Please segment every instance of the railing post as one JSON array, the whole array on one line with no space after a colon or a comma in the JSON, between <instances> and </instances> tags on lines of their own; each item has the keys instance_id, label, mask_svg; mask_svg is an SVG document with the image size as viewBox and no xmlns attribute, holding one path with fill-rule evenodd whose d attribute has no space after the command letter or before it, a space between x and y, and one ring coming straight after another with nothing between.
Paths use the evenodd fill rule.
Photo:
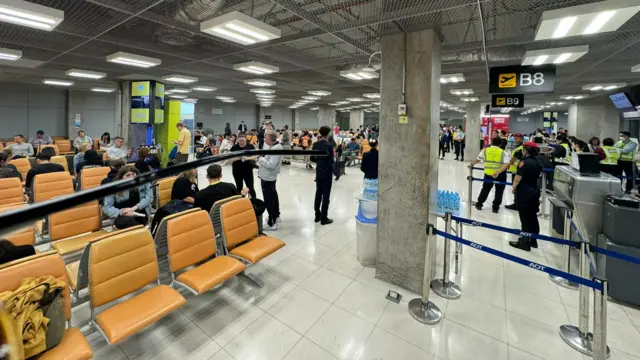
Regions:
<instances>
[{"instance_id":1,"label":"railing post","mask_svg":"<svg viewBox=\"0 0 640 360\"><path fill-rule=\"evenodd\" d=\"M468 185L467 204L466 215L469 220L471 217L471 208L473 205L473 193L472 195L473 189L473 166L469 166Z\"/></svg>"},{"instance_id":2,"label":"railing post","mask_svg":"<svg viewBox=\"0 0 640 360\"><path fill-rule=\"evenodd\" d=\"M456 242L455 249L455 274L457 275L461 272L461 267L463 248L462 244ZM462 231L463 233L463 225L460 221L456 222L456 235L462 238L463 236Z\"/></svg>"},{"instance_id":3,"label":"railing post","mask_svg":"<svg viewBox=\"0 0 640 360\"><path fill-rule=\"evenodd\" d=\"M444 240L444 254L443 275L443 279L434 279L431 283L431 287L435 293L444 298L451 300L461 298L462 292L459 286L449 280L450 276L449 262L450 260L450 240L446 237ZM447 234L451 234L452 220L452 215L450 211L445 214L445 231Z\"/></svg>"},{"instance_id":4,"label":"railing post","mask_svg":"<svg viewBox=\"0 0 640 360\"><path fill-rule=\"evenodd\" d=\"M593 358L595 360L607 360L610 356L610 350L607 345L607 307L608 285L608 281L595 278L594 280L602 285L602 291L599 292L594 289L594 309Z\"/></svg>"},{"instance_id":5,"label":"railing post","mask_svg":"<svg viewBox=\"0 0 640 360\"><path fill-rule=\"evenodd\" d=\"M425 264L423 280L423 294L421 298L415 298L410 301L408 305L408 309L413 318L423 323L430 325L434 325L438 323L442 320L443 315L441 311L434 303L429 301L430 285L432 280L431 271L431 267L435 260L437 245L434 225L428 223L427 228L427 240L425 254Z\"/></svg>"},{"instance_id":6,"label":"railing post","mask_svg":"<svg viewBox=\"0 0 640 360\"><path fill-rule=\"evenodd\" d=\"M588 355L592 355L593 351L593 334L589 333L589 287L580 283L579 288L579 317L578 326L568 325L564 325L560 326L560 336L569 346L582 353ZM580 276L585 279L590 279L590 271L589 260L587 250L587 243L581 241L579 262L580 272Z\"/></svg>"},{"instance_id":7,"label":"railing post","mask_svg":"<svg viewBox=\"0 0 640 360\"><path fill-rule=\"evenodd\" d=\"M550 279L555 283L560 286L570 289L574 290L578 289L578 284L565 278L559 276L549 275ZM563 239L570 240L571 222L572 214L572 210L566 209L564 213L564 230ZM571 246L565 246L565 248L563 251L563 268L562 270L568 273L571 273Z\"/></svg>"}]
</instances>

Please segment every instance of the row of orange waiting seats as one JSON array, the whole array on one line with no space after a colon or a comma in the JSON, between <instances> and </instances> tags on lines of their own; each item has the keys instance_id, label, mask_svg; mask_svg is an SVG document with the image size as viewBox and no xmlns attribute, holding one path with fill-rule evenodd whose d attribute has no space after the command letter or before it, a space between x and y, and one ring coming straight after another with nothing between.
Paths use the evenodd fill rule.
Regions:
<instances>
[{"instance_id":1,"label":"row of orange waiting seats","mask_svg":"<svg viewBox=\"0 0 640 360\"><path fill-rule=\"evenodd\" d=\"M117 344L184 305L187 300L174 288L184 288L195 295L199 295L220 285L284 246L281 240L259 234L257 222L250 199L232 198L216 203L211 212L219 211L220 229L223 236L222 249L217 249L215 227L206 211L193 209L163 218L155 241L148 230L142 226L103 234L84 246L81 261L65 265L60 253L53 250L5 264L0 267L0 291L15 290L24 277L37 277L51 275L69 285L63 292L67 319L71 316L71 290L77 291L80 287L88 288L92 322L110 344ZM66 331L61 343L43 355L40 359L90 359L92 355L91 349L79 329L71 328ZM158 258L163 256L167 258L172 281L170 285L161 285ZM25 244L33 233L28 234L24 231L7 238L17 244ZM113 306L96 314L96 308L109 304Z\"/></svg>"}]
</instances>

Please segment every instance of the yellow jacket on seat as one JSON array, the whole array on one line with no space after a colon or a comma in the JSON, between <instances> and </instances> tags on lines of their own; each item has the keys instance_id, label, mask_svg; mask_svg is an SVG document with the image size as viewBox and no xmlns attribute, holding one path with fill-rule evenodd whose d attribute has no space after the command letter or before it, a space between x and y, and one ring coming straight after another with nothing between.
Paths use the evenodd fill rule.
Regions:
<instances>
[{"instance_id":1,"label":"yellow jacket on seat","mask_svg":"<svg viewBox=\"0 0 640 360\"><path fill-rule=\"evenodd\" d=\"M0 293L0 302L5 309L11 316L17 329L21 329L24 358L28 358L38 354L46 350L46 335L49 319L44 316L42 311L39 307L39 302L47 292L51 292L64 287L64 283L51 276L36 278L24 278L18 288L13 291L7 291Z\"/></svg>"}]
</instances>

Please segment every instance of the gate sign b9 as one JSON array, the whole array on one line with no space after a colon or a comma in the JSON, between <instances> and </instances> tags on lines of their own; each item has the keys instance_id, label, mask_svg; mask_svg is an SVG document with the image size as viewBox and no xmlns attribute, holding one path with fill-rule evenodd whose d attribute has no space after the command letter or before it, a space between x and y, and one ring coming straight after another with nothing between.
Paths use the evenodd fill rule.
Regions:
<instances>
[{"instance_id":1,"label":"gate sign b9","mask_svg":"<svg viewBox=\"0 0 640 360\"><path fill-rule=\"evenodd\" d=\"M516 66L494 67L490 68L489 94L517 94L530 93L553 92L555 87L555 81L556 69L555 65L543 65L539 66Z\"/></svg>"},{"instance_id":2,"label":"gate sign b9","mask_svg":"<svg viewBox=\"0 0 640 360\"><path fill-rule=\"evenodd\" d=\"M491 99L491 108L524 108L524 94L514 94L506 95L492 94Z\"/></svg>"}]
</instances>

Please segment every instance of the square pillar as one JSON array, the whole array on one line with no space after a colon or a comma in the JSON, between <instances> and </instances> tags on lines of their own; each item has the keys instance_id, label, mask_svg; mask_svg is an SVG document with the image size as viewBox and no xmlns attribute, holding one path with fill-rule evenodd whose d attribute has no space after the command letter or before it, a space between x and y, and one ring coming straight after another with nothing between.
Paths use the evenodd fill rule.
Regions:
<instances>
[{"instance_id":1,"label":"square pillar","mask_svg":"<svg viewBox=\"0 0 640 360\"><path fill-rule=\"evenodd\" d=\"M360 125L364 125L364 110L350 110L349 124L349 128L354 130L354 131L358 129Z\"/></svg>"},{"instance_id":2,"label":"square pillar","mask_svg":"<svg viewBox=\"0 0 640 360\"><path fill-rule=\"evenodd\" d=\"M318 112L318 120L319 118L318 128L322 126L329 126L331 129L336 123L336 112L334 107L326 105L320 105Z\"/></svg>"},{"instance_id":3,"label":"square pillar","mask_svg":"<svg viewBox=\"0 0 640 360\"><path fill-rule=\"evenodd\" d=\"M591 137L596 136L601 140L607 137L612 137L616 142L620 129L620 114L607 96L602 98L596 98L573 103L569 106L568 115L568 133L586 142L588 142Z\"/></svg>"},{"instance_id":4,"label":"square pillar","mask_svg":"<svg viewBox=\"0 0 640 360\"><path fill-rule=\"evenodd\" d=\"M482 120L482 104L478 102L471 102L466 104L466 114L464 127L465 135L465 158L469 161L476 159L480 151L480 142L482 138L481 126Z\"/></svg>"},{"instance_id":5,"label":"square pillar","mask_svg":"<svg viewBox=\"0 0 640 360\"><path fill-rule=\"evenodd\" d=\"M382 37L381 101L380 124L379 185L376 277L417 293L422 293L427 241L426 227L428 223L436 224L436 215L429 212L436 207L429 204L437 200L438 174L438 148L440 88L440 66L441 44L439 36L431 29L411 33L390 35ZM406 54L405 102L407 106L408 123L400 123L397 106L403 102L403 65Z\"/></svg>"}]
</instances>

